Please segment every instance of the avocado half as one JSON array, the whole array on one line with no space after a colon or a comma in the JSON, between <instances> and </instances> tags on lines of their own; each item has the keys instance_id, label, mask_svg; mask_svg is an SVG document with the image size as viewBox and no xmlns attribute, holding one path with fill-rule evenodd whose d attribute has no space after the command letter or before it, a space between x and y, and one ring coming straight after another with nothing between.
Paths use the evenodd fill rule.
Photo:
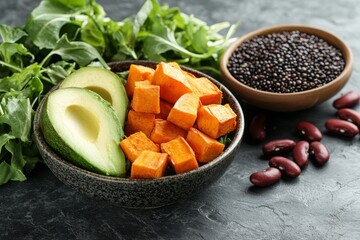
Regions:
<instances>
[{"instance_id":1,"label":"avocado half","mask_svg":"<svg viewBox=\"0 0 360 240\"><path fill-rule=\"evenodd\" d=\"M128 98L122 81L119 76L109 70L98 67L84 67L74 72L64 79L59 88L77 87L84 88L92 91L100 95L104 99L110 103L114 109L123 128L127 112L128 102Z\"/></svg>"},{"instance_id":2,"label":"avocado half","mask_svg":"<svg viewBox=\"0 0 360 240\"><path fill-rule=\"evenodd\" d=\"M123 139L124 133L118 118L114 110L109 103L97 94L89 90L80 88L65 88L56 90L49 95L42 110L40 118L40 126L46 141L49 145L63 157L69 161L83 168L94 172L112 176L124 176L126 171L125 167L126 163L124 154L119 146L119 142Z\"/></svg>"}]
</instances>

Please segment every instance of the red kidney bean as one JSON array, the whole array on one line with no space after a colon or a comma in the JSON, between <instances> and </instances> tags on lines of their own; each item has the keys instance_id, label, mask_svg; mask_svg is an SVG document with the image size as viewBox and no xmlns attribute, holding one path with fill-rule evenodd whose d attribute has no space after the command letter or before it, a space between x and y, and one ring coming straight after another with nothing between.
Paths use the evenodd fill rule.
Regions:
<instances>
[{"instance_id":1,"label":"red kidney bean","mask_svg":"<svg viewBox=\"0 0 360 240\"><path fill-rule=\"evenodd\" d=\"M297 142L293 150L293 159L296 164L301 168L305 167L308 163L309 159L309 150L310 144L306 141L301 141Z\"/></svg>"},{"instance_id":2,"label":"red kidney bean","mask_svg":"<svg viewBox=\"0 0 360 240\"><path fill-rule=\"evenodd\" d=\"M261 113L255 116L254 116L250 123L249 128L250 137L254 140L258 142L259 142L263 141L266 137L266 133L265 129L266 125L266 118L267 118L265 113Z\"/></svg>"},{"instance_id":3,"label":"red kidney bean","mask_svg":"<svg viewBox=\"0 0 360 240\"><path fill-rule=\"evenodd\" d=\"M335 134L348 137L353 137L359 133L359 131L358 127L354 124L350 122L344 120L338 119L330 119L325 122L325 126L328 131Z\"/></svg>"},{"instance_id":4,"label":"red kidney bean","mask_svg":"<svg viewBox=\"0 0 360 240\"><path fill-rule=\"evenodd\" d=\"M270 167L265 170L257 172L252 173L250 176L250 182L256 186L261 187L269 186L269 185L273 184L278 181L279 181L281 177L281 173L279 169Z\"/></svg>"},{"instance_id":5,"label":"red kidney bean","mask_svg":"<svg viewBox=\"0 0 360 240\"><path fill-rule=\"evenodd\" d=\"M306 140L310 142L315 141L320 141L322 138L322 134L320 130L313 124L309 122L305 121L300 121L299 123L298 121L296 128L298 133Z\"/></svg>"},{"instance_id":6,"label":"red kidney bean","mask_svg":"<svg viewBox=\"0 0 360 240\"><path fill-rule=\"evenodd\" d=\"M296 145L295 141L294 141L290 139L281 139L277 140L273 140L265 144L262 149L265 156L266 155L272 155L284 153L291 151L294 147Z\"/></svg>"},{"instance_id":7,"label":"red kidney bean","mask_svg":"<svg viewBox=\"0 0 360 240\"><path fill-rule=\"evenodd\" d=\"M310 153L313 158L314 158L315 162L321 165L325 164L329 159L330 158L330 154L328 150L325 145L320 142L316 141L315 141L310 144Z\"/></svg>"},{"instance_id":8,"label":"red kidney bean","mask_svg":"<svg viewBox=\"0 0 360 240\"><path fill-rule=\"evenodd\" d=\"M270 159L269 164L270 167L278 168L281 172L282 174L287 176L290 177L296 177L300 175L301 174L301 170L299 166L294 162L284 157L280 156L275 156Z\"/></svg>"},{"instance_id":9,"label":"red kidney bean","mask_svg":"<svg viewBox=\"0 0 360 240\"><path fill-rule=\"evenodd\" d=\"M350 107L358 103L360 99L360 94L355 91L349 91L337 99L333 102L333 106L338 109Z\"/></svg>"},{"instance_id":10,"label":"red kidney bean","mask_svg":"<svg viewBox=\"0 0 360 240\"><path fill-rule=\"evenodd\" d=\"M348 108L342 108L337 111L337 115L342 119L353 123L359 127L360 125L360 113L352 109Z\"/></svg>"}]
</instances>

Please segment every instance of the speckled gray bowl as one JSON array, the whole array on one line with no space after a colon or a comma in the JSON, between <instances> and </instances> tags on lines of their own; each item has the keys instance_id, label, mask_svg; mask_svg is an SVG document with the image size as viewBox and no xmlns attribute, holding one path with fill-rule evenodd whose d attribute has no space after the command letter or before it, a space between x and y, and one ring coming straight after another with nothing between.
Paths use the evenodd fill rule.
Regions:
<instances>
[{"instance_id":1,"label":"speckled gray bowl","mask_svg":"<svg viewBox=\"0 0 360 240\"><path fill-rule=\"evenodd\" d=\"M219 157L195 170L181 174L168 176L152 180L138 180L106 176L90 172L80 168L68 162L58 155L46 142L42 134L39 124L39 117L42 110L43 104L47 96L43 99L38 108L35 116L34 125L35 138L42 157L49 168L58 179L77 190L87 195L96 199L107 200L113 203L119 204L124 207L133 208L153 208L171 204L186 198L208 186L222 176L231 163L240 144L243 136L244 128L244 118L242 110L238 102L228 89L209 76L197 71L184 67L184 69L192 73L196 76L205 76L222 89L223 93L223 101L230 104L235 113L238 115L237 126L231 143ZM157 62L139 61L125 61L110 64L113 71L118 72L128 70L131 63L140 64L152 67L156 66Z\"/></svg>"}]
</instances>

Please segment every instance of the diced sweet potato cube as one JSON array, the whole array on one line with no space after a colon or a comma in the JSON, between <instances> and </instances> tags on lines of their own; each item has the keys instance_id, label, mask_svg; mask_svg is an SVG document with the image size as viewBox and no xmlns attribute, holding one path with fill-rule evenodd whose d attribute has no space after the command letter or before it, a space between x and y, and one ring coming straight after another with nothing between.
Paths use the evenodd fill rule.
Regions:
<instances>
[{"instance_id":1,"label":"diced sweet potato cube","mask_svg":"<svg viewBox=\"0 0 360 240\"><path fill-rule=\"evenodd\" d=\"M168 154L164 153L154 152L146 150L141 153L137 159L133 162L131 169L131 178L136 179L150 179L157 178L161 177L165 175L166 169L168 162Z\"/></svg>"},{"instance_id":2,"label":"diced sweet potato cube","mask_svg":"<svg viewBox=\"0 0 360 240\"><path fill-rule=\"evenodd\" d=\"M167 119L168 115L170 112L173 106L173 104L171 104L161 99L160 100L160 113L158 114L156 114L156 118L165 119Z\"/></svg>"},{"instance_id":3,"label":"diced sweet potato cube","mask_svg":"<svg viewBox=\"0 0 360 240\"><path fill-rule=\"evenodd\" d=\"M186 75L190 76L191 77L195 77L193 74L187 71L183 70L177 62L167 62L167 63L176 68L180 70Z\"/></svg>"},{"instance_id":4,"label":"diced sweet potato cube","mask_svg":"<svg viewBox=\"0 0 360 240\"><path fill-rule=\"evenodd\" d=\"M196 123L199 130L213 138L216 139L236 129L236 118L237 116L231 108L229 104L222 105L218 104L212 104L208 105L199 107L197 122Z\"/></svg>"},{"instance_id":5,"label":"diced sweet potato cube","mask_svg":"<svg viewBox=\"0 0 360 240\"><path fill-rule=\"evenodd\" d=\"M180 66L177 62L167 62L167 64L171 65L171 66L180 70L182 70Z\"/></svg>"},{"instance_id":6,"label":"diced sweet potato cube","mask_svg":"<svg viewBox=\"0 0 360 240\"><path fill-rule=\"evenodd\" d=\"M129 98L132 98L135 86L135 82L139 81L148 80L151 82L152 80L153 75L155 71L155 70L149 67L143 66L141 65L131 64L130 67L127 81L125 87L127 94Z\"/></svg>"},{"instance_id":7,"label":"diced sweet potato cube","mask_svg":"<svg viewBox=\"0 0 360 240\"><path fill-rule=\"evenodd\" d=\"M188 82L186 77L182 71L176 68L169 64L162 62L157 65L153 78L153 84L160 86L160 94L161 98L171 103L175 103L183 94L192 92L191 86Z\"/></svg>"},{"instance_id":8,"label":"diced sweet potato cube","mask_svg":"<svg viewBox=\"0 0 360 240\"><path fill-rule=\"evenodd\" d=\"M189 76L187 79L194 93L199 96L200 100L203 105L216 104L221 104L222 98L222 91L213 83L208 79L204 77L197 78L191 77Z\"/></svg>"},{"instance_id":9,"label":"diced sweet potato cube","mask_svg":"<svg viewBox=\"0 0 360 240\"><path fill-rule=\"evenodd\" d=\"M155 122L153 130L151 133L150 138L153 142L159 144L170 141L176 138L181 136L181 137L185 138L187 134L187 131L181 128L166 120L160 119L156 119Z\"/></svg>"},{"instance_id":10,"label":"diced sweet potato cube","mask_svg":"<svg viewBox=\"0 0 360 240\"><path fill-rule=\"evenodd\" d=\"M133 110L129 110L126 123L125 126L125 135L129 136L130 135L137 132L141 131L148 137L150 137L150 135L154 127L155 119L155 114L153 114L137 112Z\"/></svg>"},{"instance_id":11,"label":"diced sweet potato cube","mask_svg":"<svg viewBox=\"0 0 360 240\"><path fill-rule=\"evenodd\" d=\"M131 102L131 106L136 112L151 113L157 114L160 113L160 88L159 86L148 84L146 79L145 82L136 82L133 97Z\"/></svg>"},{"instance_id":12,"label":"diced sweet potato cube","mask_svg":"<svg viewBox=\"0 0 360 240\"><path fill-rule=\"evenodd\" d=\"M142 81L136 81L135 84L135 88L136 86L147 85L151 85L151 82L148 80L144 80Z\"/></svg>"},{"instance_id":13,"label":"diced sweet potato cube","mask_svg":"<svg viewBox=\"0 0 360 240\"><path fill-rule=\"evenodd\" d=\"M220 155L223 151L225 146L221 143L215 139L212 138L203 133L197 129L193 128L191 128L188 133L186 139L186 140L191 147L195 153L196 158L198 162L206 163L211 161Z\"/></svg>"},{"instance_id":14,"label":"diced sweet potato cube","mask_svg":"<svg viewBox=\"0 0 360 240\"><path fill-rule=\"evenodd\" d=\"M198 96L192 93L188 93L183 95L176 101L168 116L167 120L180 127L186 130L188 130L193 126L195 122L197 117L197 113L199 106L199 100Z\"/></svg>"},{"instance_id":15,"label":"diced sweet potato cube","mask_svg":"<svg viewBox=\"0 0 360 240\"><path fill-rule=\"evenodd\" d=\"M141 153L142 151L147 150L155 152L160 152L160 148L147 137L144 133L140 131L135 133L124 139L119 143L121 148L124 152L124 153L128 160L132 161L133 163Z\"/></svg>"},{"instance_id":16,"label":"diced sweet potato cube","mask_svg":"<svg viewBox=\"0 0 360 240\"><path fill-rule=\"evenodd\" d=\"M174 169L176 173L177 174L187 172L192 170L198 168L198 165L194 152L190 146L186 141L184 138L180 137L163 144L162 142L161 147L161 151L168 154L170 162Z\"/></svg>"}]
</instances>

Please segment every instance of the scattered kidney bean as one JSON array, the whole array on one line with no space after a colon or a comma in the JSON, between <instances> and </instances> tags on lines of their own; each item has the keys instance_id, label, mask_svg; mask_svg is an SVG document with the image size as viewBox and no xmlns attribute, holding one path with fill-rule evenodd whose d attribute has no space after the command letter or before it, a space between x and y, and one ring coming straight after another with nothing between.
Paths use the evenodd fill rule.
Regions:
<instances>
[{"instance_id":1,"label":"scattered kidney bean","mask_svg":"<svg viewBox=\"0 0 360 240\"><path fill-rule=\"evenodd\" d=\"M305 121L300 121L299 123L298 121L296 128L298 133L306 140L310 142L315 141L320 141L322 138L322 134L320 130L313 124L309 122Z\"/></svg>"},{"instance_id":2,"label":"scattered kidney bean","mask_svg":"<svg viewBox=\"0 0 360 240\"><path fill-rule=\"evenodd\" d=\"M330 119L325 122L325 126L328 131L335 134L348 137L353 137L359 133L359 131L358 127L354 124L350 122L344 120L338 119Z\"/></svg>"},{"instance_id":3,"label":"scattered kidney bean","mask_svg":"<svg viewBox=\"0 0 360 240\"><path fill-rule=\"evenodd\" d=\"M263 141L266 137L266 133L265 129L266 125L266 118L267 118L265 113L259 113L258 115L254 116L250 123L249 128L250 137L254 140L258 142L259 142Z\"/></svg>"},{"instance_id":4,"label":"scattered kidney bean","mask_svg":"<svg viewBox=\"0 0 360 240\"><path fill-rule=\"evenodd\" d=\"M290 139L279 139L277 140L273 140L265 144L262 149L265 156L266 155L274 155L288 152L292 150L296 144L295 141L294 141Z\"/></svg>"},{"instance_id":5,"label":"scattered kidney bean","mask_svg":"<svg viewBox=\"0 0 360 240\"><path fill-rule=\"evenodd\" d=\"M310 144L306 141L301 141L297 142L293 150L293 159L296 164L301 168L305 167L308 163L309 155L309 150Z\"/></svg>"},{"instance_id":6,"label":"scattered kidney bean","mask_svg":"<svg viewBox=\"0 0 360 240\"><path fill-rule=\"evenodd\" d=\"M270 167L278 168L281 172L282 174L287 176L290 177L296 177L300 175L301 174L301 170L299 166L294 162L290 160L287 158L280 156L275 156L270 159L269 164Z\"/></svg>"},{"instance_id":7,"label":"scattered kidney bean","mask_svg":"<svg viewBox=\"0 0 360 240\"><path fill-rule=\"evenodd\" d=\"M310 144L310 153L313 158L314 158L315 162L321 165L325 164L329 159L330 158L330 154L328 150L325 145L320 142L316 141L315 141Z\"/></svg>"},{"instance_id":8,"label":"scattered kidney bean","mask_svg":"<svg viewBox=\"0 0 360 240\"><path fill-rule=\"evenodd\" d=\"M360 113L352 109L348 108L342 108L337 111L337 115L342 119L353 123L359 127L360 125Z\"/></svg>"},{"instance_id":9,"label":"scattered kidney bean","mask_svg":"<svg viewBox=\"0 0 360 240\"><path fill-rule=\"evenodd\" d=\"M269 185L273 184L278 181L279 181L281 177L281 173L279 169L270 167L262 171L252 173L250 176L250 182L256 186L261 187L269 186Z\"/></svg>"},{"instance_id":10,"label":"scattered kidney bean","mask_svg":"<svg viewBox=\"0 0 360 240\"><path fill-rule=\"evenodd\" d=\"M349 91L337 99L333 102L333 106L338 109L350 107L358 103L360 99L360 94L355 91Z\"/></svg>"}]
</instances>

